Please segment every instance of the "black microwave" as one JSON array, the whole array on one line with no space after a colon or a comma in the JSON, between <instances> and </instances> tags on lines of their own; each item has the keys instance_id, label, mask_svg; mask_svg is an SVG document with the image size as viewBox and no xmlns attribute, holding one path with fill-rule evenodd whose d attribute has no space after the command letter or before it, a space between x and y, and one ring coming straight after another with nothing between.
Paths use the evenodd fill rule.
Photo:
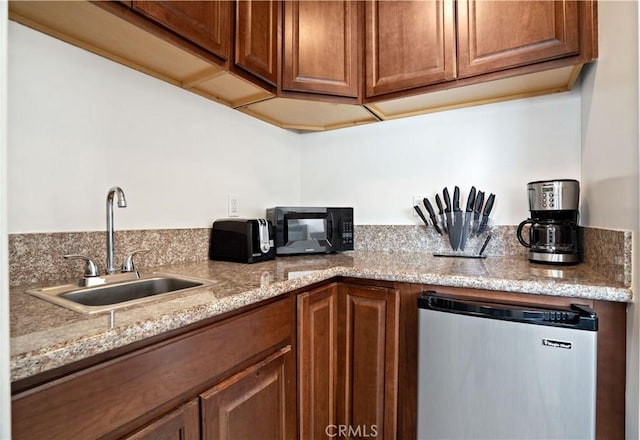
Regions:
<instances>
[{"instance_id":1,"label":"black microwave","mask_svg":"<svg viewBox=\"0 0 640 440\"><path fill-rule=\"evenodd\" d=\"M275 230L275 246L277 255L294 255L316 253L331 253L350 250L354 250L353 215L353 208L342 207L338 208L322 207L276 207L267 210L266 216L271 222Z\"/></svg>"}]
</instances>

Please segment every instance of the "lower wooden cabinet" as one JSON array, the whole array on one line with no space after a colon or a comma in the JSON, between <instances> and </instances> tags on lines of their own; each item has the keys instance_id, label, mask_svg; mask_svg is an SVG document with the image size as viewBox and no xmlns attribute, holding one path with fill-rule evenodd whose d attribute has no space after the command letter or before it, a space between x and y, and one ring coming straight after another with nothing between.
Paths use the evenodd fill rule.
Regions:
<instances>
[{"instance_id":1,"label":"lower wooden cabinet","mask_svg":"<svg viewBox=\"0 0 640 440\"><path fill-rule=\"evenodd\" d=\"M287 346L260 362L233 376L201 394L202 414L202 439L257 439L261 438L274 440L295 439L295 396L293 386L295 381L292 374L295 370L291 346Z\"/></svg>"},{"instance_id":2,"label":"lower wooden cabinet","mask_svg":"<svg viewBox=\"0 0 640 440\"><path fill-rule=\"evenodd\" d=\"M300 294L297 300L297 330L298 360L299 432L301 440L327 439L326 429L331 426L337 426L337 404L338 346L338 283L332 283L326 286Z\"/></svg>"},{"instance_id":3,"label":"lower wooden cabinet","mask_svg":"<svg viewBox=\"0 0 640 440\"><path fill-rule=\"evenodd\" d=\"M12 439L87 439L91 438L180 439L200 438L200 393L205 415L210 416L216 403L225 409L222 431L227 430L233 438L252 438L236 434L241 419L248 429L258 429L281 434L270 438L293 438L295 427L295 369L291 354L294 308L291 298L285 298L165 339L148 346L67 373L60 377L20 391L12 396ZM205 438L214 425L206 418L201 421Z\"/></svg>"},{"instance_id":4,"label":"lower wooden cabinet","mask_svg":"<svg viewBox=\"0 0 640 440\"><path fill-rule=\"evenodd\" d=\"M391 439L396 437L398 404L397 400L399 304L399 292L393 288L373 287L343 283L333 284L301 294L298 298L298 375L299 419L300 437L306 439L341 437L355 438L362 437Z\"/></svg>"},{"instance_id":5,"label":"lower wooden cabinet","mask_svg":"<svg viewBox=\"0 0 640 440\"><path fill-rule=\"evenodd\" d=\"M127 440L200 440L200 408L198 399L194 399L183 405L137 432L124 438Z\"/></svg>"},{"instance_id":6,"label":"lower wooden cabinet","mask_svg":"<svg viewBox=\"0 0 640 440\"><path fill-rule=\"evenodd\" d=\"M339 301L341 308L339 347L339 376L338 421L355 437L368 437L390 439L396 438L397 416L399 292L393 289L346 284L341 284L339 291Z\"/></svg>"},{"instance_id":7,"label":"lower wooden cabinet","mask_svg":"<svg viewBox=\"0 0 640 440\"><path fill-rule=\"evenodd\" d=\"M131 439L298 439L306 440L336 438L416 439L417 401L417 297L425 288L461 297L532 304L567 305L577 300L571 298L367 280L338 279L322 286L172 336L133 351L118 354L46 379L29 378L29 386L14 383L12 402L12 439L124 438ZM579 300L595 309L599 316L597 404L596 417L597 438L624 438L625 388L626 304L605 301Z\"/></svg>"}]
</instances>

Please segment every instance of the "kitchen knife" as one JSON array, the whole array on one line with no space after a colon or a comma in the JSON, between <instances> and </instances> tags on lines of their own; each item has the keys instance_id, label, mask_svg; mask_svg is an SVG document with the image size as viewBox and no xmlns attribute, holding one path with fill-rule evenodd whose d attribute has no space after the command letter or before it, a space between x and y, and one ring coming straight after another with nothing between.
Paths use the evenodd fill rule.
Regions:
<instances>
[{"instance_id":1,"label":"kitchen knife","mask_svg":"<svg viewBox=\"0 0 640 440\"><path fill-rule=\"evenodd\" d=\"M490 194L488 198L483 211L482 220L478 229L478 234L482 233L487 227L488 220L492 209L494 204L495 196L494 194Z\"/></svg>"},{"instance_id":2,"label":"kitchen knife","mask_svg":"<svg viewBox=\"0 0 640 440\"><path fill-rule=\"evenodd\" d=\"M453 249L454 243L452 233L453 226L452 219L452 207L449 193L446 187L443 190L443 197L445 205L445 210L444 210L446 218L447 228L450 243Z\"/></svg>"},{"instance_id":3,"label":"kitchen knife","mask_svg":"<svg viewBox=\"0 0 640 440\"><path fill-rule=\"evenodd\" d=\"M455 186L454 190L453 201L453 216L454 214L453 226L450 230L450 241L452 245L452 250L457 251L460 244L463 225L463 218L459 203L460 199L460 190L458 186Z\"/></svg>"},{"instance_id":4,"label":"kitchen knife","mask_svg":"<svg viewBox=\"0 0 640 440\"><path fill-rule=\"evenodd\" d=\"M433 208L428 198L423 198L423 203L429 214L429 216L435 229L438 234L442 235L442 232L438 225L437 219Z\"/></svg>"},{"instance_id":5,"label":"kitchen knife","mask_svg":"<svg viewBox=\"0 0 640 440\"><path fill-rule=\"evenodd\" d=\"M484 200L484 191L478 191L477 196L475 203L473 223L472 230L472 235L476 235L478 233L478 229L480 224L480 219L482 211Z\"/></svg>"},{"instance_id":6,"label":"kitchen knife","mask_svg":"<svg viewBox=\"0 0 640 440\"><path fill-rule=\"evenodd\" d=\"M414 209L425 224L427 227L427 228L429 227L429 223L428 222L422 211L418 205L416 205L415 204Z\"/></svg>"},{"instance_id":7,"label":"kitchen knife","mask_svg":"<svg viewBox=\"0 0 640 440\"><path fill-rule=\"evenodd\" d=\"M436 202L439 212L439 216L442 224L442 228L445 234L448 234L447 224L446 224L443 207L441 199L438 193L435 197Z\"/></svg>"},{"instance_id":8,"label":"kitchen knife","mask_svg":"<svg viewBox=\"0 0 640 440\"><path fill-rule=\"evenodd\" d=\"M460 249L464 251L469 231L475 203L476 195L476 189L473 185L468 196L465 213L463 229L462 230L460 244Z\"/></svg>"}]
</instances>

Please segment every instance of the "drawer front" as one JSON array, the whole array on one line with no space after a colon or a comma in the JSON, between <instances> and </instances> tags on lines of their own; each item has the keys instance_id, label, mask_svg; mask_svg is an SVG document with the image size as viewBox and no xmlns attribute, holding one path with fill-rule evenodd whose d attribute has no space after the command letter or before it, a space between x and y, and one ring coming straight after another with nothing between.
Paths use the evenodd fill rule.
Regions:
<instances>
[{"instance_id":1,"label":"drawer front","mask_svg":"<svg viewBox=\"0 0 640 440\"><path fill-rule=\"evenodd\" d=\"M169 403L195 396L202 386L224 378L224 374L253 357L290 342L292 310L291 299L285 299L168 340L88 369L80 371L67 377L14 396L12 403L13 439L45 438L49 439L96 438L106 435L126 425L128 430L136 428L133 423L136 419Z\"/></svg>"}]
</instances>

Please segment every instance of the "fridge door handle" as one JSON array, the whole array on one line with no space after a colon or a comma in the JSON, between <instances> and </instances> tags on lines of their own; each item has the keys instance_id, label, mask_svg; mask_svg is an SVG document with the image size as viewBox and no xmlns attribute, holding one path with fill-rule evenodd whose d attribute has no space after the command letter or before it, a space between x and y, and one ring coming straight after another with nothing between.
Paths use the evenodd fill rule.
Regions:
<instances>
[{"instance_id":1,"label":"fridge door handle","mask_svg":"<svg viewBox=\"0 0 640 440\"><path fill-rule=\"evenodd\" d=\"M419 298L419 307L432 310L478 317L533 324L558 326L562 327L597 331L597 315L594 310L585 305L573 304L567 309L549 309L542 307L538 308L522 305L503 304L470 300L441 295L431 291L426 291Z\"/></svg>"}]
</instances>

